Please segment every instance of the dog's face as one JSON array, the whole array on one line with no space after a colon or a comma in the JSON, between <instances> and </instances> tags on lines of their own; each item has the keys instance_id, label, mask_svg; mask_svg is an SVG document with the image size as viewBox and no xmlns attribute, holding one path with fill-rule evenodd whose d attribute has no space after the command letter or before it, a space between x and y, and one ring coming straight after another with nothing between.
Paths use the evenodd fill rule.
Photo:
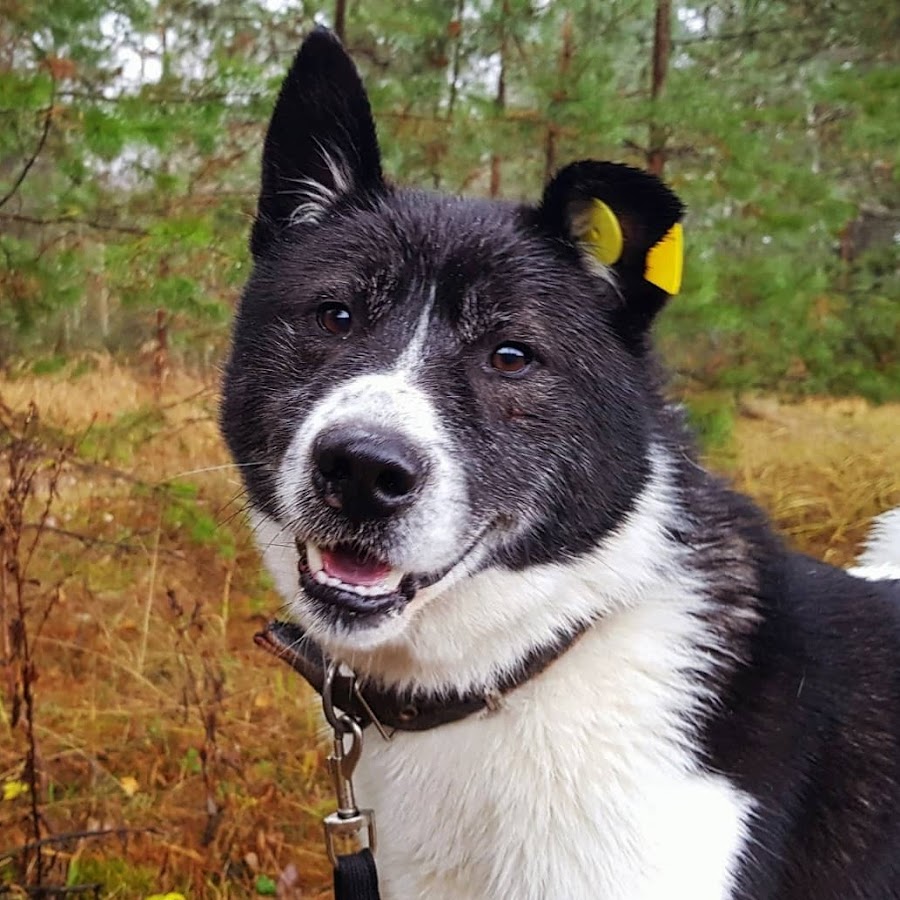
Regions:
<instances>
[{"instance_id":1,"label":"dog's face","mask_svg":"<svg viewBox=\"0 0 900 900\"><path fill-rule=\"evenodd\" d=\"M681 215L680 203L657 179L627 167L595 162L574 163L557 175L536 207L457 199L395 189L384 182L368 101L353 65L330 34L318 30L305 42L283 86L266 139L258 215L252 237L254 269L241 301L225 388L221 426L245 481L255 516L297 555L296 583L289 592L295 615L321 642L370 648L396 639L455 583L490 568L517 569L587 553L622 520L647 479L654 389L646 355L646 329L667 295L645 278L648 255Z\"/></svg>"}]
</instances>

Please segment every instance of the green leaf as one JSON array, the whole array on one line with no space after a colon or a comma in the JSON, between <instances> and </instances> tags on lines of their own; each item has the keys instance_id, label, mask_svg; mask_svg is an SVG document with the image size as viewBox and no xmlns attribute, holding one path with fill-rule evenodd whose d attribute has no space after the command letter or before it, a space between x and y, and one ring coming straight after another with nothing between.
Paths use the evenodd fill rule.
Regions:
<instances>
[{"instance_id":1,"label":"green leaf","mask_svg":"<svg viewBox=\"0 0 900 900\"><path fill-rule=\"evenodd\" d=\"M261 874L256 877L255 888L257 894L265 896L273 896L277 894L277 882L267 875Z\"/></svg>"}]
</instances>

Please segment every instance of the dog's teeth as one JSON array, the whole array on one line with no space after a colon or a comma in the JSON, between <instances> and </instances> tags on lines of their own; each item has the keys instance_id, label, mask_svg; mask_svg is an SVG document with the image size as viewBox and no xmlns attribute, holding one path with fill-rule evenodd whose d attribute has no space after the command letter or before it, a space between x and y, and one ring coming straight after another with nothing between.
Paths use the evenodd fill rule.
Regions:
<instances>
[{"instance_id":1,"label":"dog's teeth","mask_svg":"<svg viewBox=\"0 0 900 900\"><path fill-rule=\"evenodd\" d=\"M396 569L392 569L382 582L378 585L378 589L384 593L390 593L396 590L399 586L403 577L403 571Z\"/></svg>"},{"instance_id":2,"label":"dog's teeth","mask_svg":"<svg viewBox=\"0 0 900 900\"><path fill-rule=\"evenodd\" d=\"M314 580L321 584L336 587L341 586L341 582L327 574L324 570L321 569L312 573Z\"/></svg>"},{"instance_id":3,"label":"dog's teeth","mask_svg":"<svg viewBox=\"0 0 900 900\"><path fill-rule=\"evenodd\" d=\"M310 572L316 575L323 569L323 560L321 552L314 544L307 542L306 547L307 560Z\"/></svg>"},{"instance_id":4,"label":"dog's teeth","mask_svg":"<svg viewBox=\"0 0 900 900\"><path fill-rule=\"evenodd\" d=\"M387 595L396 591L402 581L403 575L402 570L392 569L387 576L375 585L356 585L343 582L325 571L322 551L312 543L306 543L306 552L309 571L311 576L317 583L335 588L365 597L378 597Z\"/></svg>"}]
</instances>

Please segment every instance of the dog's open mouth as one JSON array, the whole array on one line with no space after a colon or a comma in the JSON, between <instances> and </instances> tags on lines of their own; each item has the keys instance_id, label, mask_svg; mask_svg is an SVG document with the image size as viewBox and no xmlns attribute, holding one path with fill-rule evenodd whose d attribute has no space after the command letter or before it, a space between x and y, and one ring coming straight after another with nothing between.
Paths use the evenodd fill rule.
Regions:
<instances>
[{"instance_id":1,"label":"dog's open mouth","mask_svg":"<svg viewBox=\"0 0 900 900\"><path fill-rule=\"evenodd\" d=\"M301 588L321 613L334 622L347 625L372 627L382 620L399 614L420 590L438 583L466 559L484 535L486 528L463 554L442 570L425 574L408 573L396 568L370 551L349 543L343 543L327 548L297 539L296 543L299 555L298 570Z\"/></svg>"},{"instance_id":2,"label":"dog's open mouth","mask_svg":"<svg viewBox=\"0 0 900 900\"><path fill-rule=\"evenodd\" d=\"M403 572L393 568L386 562L366 552L349 545L338 545L331 549L319 548L308 542L306 548L308 570L312 579L320 585L334 588L358 597L376 599L390 596L396 593L404 576Z\"/></svg>"},{"instance_id":3,"label":"dog's open mouth","mask_svg":"<svg viewBox=\"0 0 900 900\"><path fill-rule=\"evenodd\" d=\"M423 584L416 577L393 567L386 561L352 544L339 544L329 548L319 547L313 543L297 541L300 556L298 566L301 587L320 613L336 623L373 626L383 619L400 613Z\"/></svg>"}]
</instances>

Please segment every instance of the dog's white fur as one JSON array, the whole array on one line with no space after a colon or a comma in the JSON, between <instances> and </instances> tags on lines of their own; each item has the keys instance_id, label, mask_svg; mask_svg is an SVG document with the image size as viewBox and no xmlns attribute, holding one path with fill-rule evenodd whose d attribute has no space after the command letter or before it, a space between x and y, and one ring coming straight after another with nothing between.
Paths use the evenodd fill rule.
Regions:
<instances>
[{"instance_id":1,"label":"dog's white fur","mask_svg":"<svg viewBox=\"0 0 900 900\"><path fill-rule=\"evenodd\" d=\"M467 504L465 479L457 455L431 401L402 368L351 378L325 395L308 414L283 457L277 482L277 496L283 520L291 521L302 511L302 501L312 494L312 448L318 435L334 427L361 424L367 427L384 429L403 436L427 458L431 472L413 507L393 526L390 565L408 572L427 573L450 565L466 545Z\"/></svg>"},{"instance_id":2,"label":"dog's white fur","mask_svg":"<svg viewBox=\"0 0 900 900\"><path fill-rule=\"evenodd\" d=\"M328 183L312 178L294 179L290 194L298 201L288 220L290 226L314 224L322 220L329 208L335 204L339 199L352 191L354 182L351 167L338 155L334 155L318 143L318 150L330 177Z\"/></svg>"},{"instance_id":3,"label":"dog's white fur","mask_svg":"<svg viewBox=\"0 0 900 900\"><path fill-rule=\"evenodd\" d=\"M884 513L875 519L863 551L859 556L858 565L849 570L851 574L871 580L900 579L900 506Z\"/></svg>"},{"instance_id":4,"label":"dog's white fur","mask_svg":"<svg viewBox=\"0 0 900 900\"><path fill-rule=\"evenodd\" d=\"M547 670L505 698L499 710L420 734L398 734L387 744L371 731L357 778L359 799L377 811L380 844L378 856L384 900L517 898L726 900L731 894L734 873L745 847L751 801L724 778L701 772L693 726L709 701L697 672L710 672L722 652L703 616L709 605L703 584L681 561L683 550L666 536L666 526L679 511L668 481L665 456L655 452L655 473L630 518L588 558L565 565L542 565L521 573L489 571L461 581L422 604L417 599L404 613L405 627L396 639L373 650L331 647L357 670L399 685L412 684L431 690L487 686L536 646L544 645L568 625L604 617ZM296 552L272 520L256 517L258 535L269 566L286 596L297 604Z\"/></svg>"},{"instance_id":5,"label":"dog's white fur","mask_svg":"<svg viewBox=\"0 0 900 900\"><path fill-rule=\"evenodd\" d=\"M360 675L429 692L487 690L534 649L551 644L559 633L596 622L560 659L503 700L500 709L423 733L399 733L387 743L370 730L356 780L360 802L377 810L380 872L384 900L546 900L730 900L741 855L753 851L746 841L753 802L724 777L702 770L695 726L714 699L710 692L715 667L728 653L708 621L710 587L683 558L688 551L667 536L682 515L664 450L652 451L653 475L631 514L590 556L566 563L535 566L521 572L491 570L472 575L482 557L478 546L438 584L419 592L402 613L375 629L342 629L318 620L299 587L294 537L271 518L256 513L253 521L266 563L295 616L331 655L341 658ZM433 469L427 488L398 533L393 565L424 572L451 562L471 530L462 476L433 404L415 383L415 367L406 363L386 372L352 378L326 395L307 416L281 466L278 498L288 519L308 487L309 452L317 433L338 423L361 422L399 430L427 452ZM871 578L891 574L879 566L900 533L900 512L885 516L862 559ZM417 355L427 333L429 308L426 304L411 344ZM755 615L735 608L734 616Z\"/></svg>"},{"instance_id":6,"label":"dog's white fur","mask_svg":"<svg viewBox=\"0 0 900 900\"><path fill-rule=\"evenodd\" d=\"M545 673L511 695L499 712L419 734L397 734L390 744L369 738L358 782L360 800L376 809L380 838L379 861L385 900L486 898L652 900L671 898L722 900L730 895L733 875L742 850L750 803L723 778L699 773L682 703L698 702L679 669L691 643L692 623L662 599L615 615L605 627L591 632Z\"/></svg>"}]
</instances>

